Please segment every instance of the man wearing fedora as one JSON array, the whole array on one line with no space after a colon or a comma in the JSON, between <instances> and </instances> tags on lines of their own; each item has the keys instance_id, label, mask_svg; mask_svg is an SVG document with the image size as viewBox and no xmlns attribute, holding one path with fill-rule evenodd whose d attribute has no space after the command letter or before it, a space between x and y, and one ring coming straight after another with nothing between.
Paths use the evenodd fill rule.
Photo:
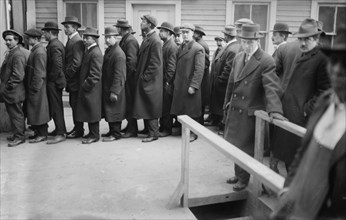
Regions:
<instances>
[{"instance_id":1,"label":"man wearing fedora","mask_svg":"<svg viewBox=\"0 0 346 220\"><path fill-rule=\"evenodd\" d=\"M43 34L48 44L46 48L47 52L47 91L49 106L50 116L53 120L55 125L55 130L48 134L55 137L52 139L47 141L47 144L53 144L61 142L66 140L65 133L66 133L66 129L64 117L64 110L62 96L63 89L66 87L66 81L64 73L65 63L65 50L64 46L61 41L58 40L58 35L60 30L56 22L46 22L43 29L42 27Z\"/></svg>"},{"instance_id":2,"label":"man wearing fedora","mask_svg":"<svg viewBox=\"0 0 346 220\"><path fill-rule=\"evenodd\" d=\"M84 46L83 41L79 34L77 30L81 27L81 25L76 17L70 16L72 17L66 17L62 23L60 23L64 25L64 33L68 36L68 40L65 47L65 75L67 83L66 87L66 91L69 92L69 103L72 109L72 113L74 125L74 127L71 131L67 132L67 138L75 138L82 137L84 133L83 123L76 121L76 115L77 113L76 108L78 100L78 96L80 87L80 71L83 57L84 53Z\"/></svg>"},{"instance_id":3,"label":"man wearing fedora","mask_svg":"<svg viewBox=\"0 0 346 220\"><path fill-rule=\"evenodd\" d=\"M298 31L294 36L298 38L299 42L300 52L296 57L293 64L290 75L291 77L282 98L282 102L284 115L291 122L303 127L305 127L313 109L317 98L321 94L326 90L330 88L330 80L329 80L326 68L327 64L327 58L321 51L318 42L320 32L318 29L317 22L313 19L305 19L300 26ZM284 161L286 165L286 169L288 169L301 142L301 138L291 133L279 128L275 128L272 141L273 153L274 157Z\"/></svg>"},{"instance_id":4,"label":"man wearing fedora","mask_svg":"<svg viewBox=\"0 0 346 220\"><path fill-rule=\"evenodd\" d=\"M160 31L159 35L163 43L162 49L163 61L163 97L162 116L160 119L160 137L165 137L171 135L172 131L173 123L173 118L170 113L172 101L173 91L173 82L175 74L176 68L176 59L178 50L178 46L174 43L174 26L168 22L162 22L161 26L157 27Z\"/></svg>"},{"instance_id":5,"label":"man wearing fedora","mask_svg":"<svg viewBox=\"0 0 346 220\"><path fill-rule=\"evenodd\" d=\"M135 93L133 117L137 119L144 119L145 127L148 129L149 135L141 141L143 142L151 142L157 140L159 136L159 123L158 119L162 116L163 77L162 60L162 45L159 37L154 30L157 25L157 19L151 15L144 15L142 18L141 27L146 36L140 47L138 58L137 73L137 81Z\"/></svg>"},{"instance_id":6,"label":"man wearing fedora","mask_svg":"<svg viewBox=\"0 0 346 220\"><path fill-rule=\"evenodd\" d=\"M136 69L138 60L137 59L139 49L139 45L137 40L131 33L131 25L129 25L128 21L124 19L118 19L115 26L118 32L122 38L119 44L126 56L126 80L125 85L126 107L126 119L128 123L126 128L124 130L126 133L121 137L127 138L132 137L137 135L138 129L137 120L132 117L134 101L134 97L136 85Z\"/></svg>"},{"instance_id":7,"label":"man wearing fedora","mask_svg":"<svg viewBox=\"0 0 346 220\"><path fill-rule=\"evenodd\" d=\"M87 135L83 136L82 144L90 144L99 141L100 137L99 130L99 123L101 119L102 103L102 72L103 56L101 51L97 43L99 36L97 29L91 27L87 27L83 35L83 40L86 50L82 60L82 63L80 71L79 85L80 85L77 104L76 109L76 121L81 123L86 122L88 123L89 131Z\"/></svg>"},{"instance_id":8,"label":"man wearing fedora","mask_svg":"<svg viewBox=\"0 0 346 220\"><path fill-rule=\"evenodd\" d=\"M204 73L205 61L204 48L193 39L193 34L195 30L194 24L186 23L180 26L184 43L179 47L178 51L176 69L176 73L174 81L174 88L171 112L172 115L187 115L194 119L194 120L199 121L202 113L201 85ZM190 138L190 142L194 141L198 138L197 135L191 132Z\"/></svg>"},{"instance_id":9,"label":"man wearing fedora","mask_svg":"<svg viewBox=\"0 0 346 220\"><path fill-rule=\"evenodd\" d=\"M285 23L277 23L274 25L274 29L270 32L273 32L272 39L272 40L274 47L275 50L272 56L275 60L276 57L276 53L278 48L283 45L287 43L287 39L289 34L293 34L289 31L289 28L287 24Z\"/></svg>"},{"instance_id":10,"label":"man wearing fedora","mask_svg":"<svg viewBox=\"0 0 346 220\"><path fill-rule=\"evenodd\" d=\"M236 55L233 62L234 64L229 78L224 102L225 118L225 127L224 138L232 144L238 147L249 155L254 156L255 122L254 112L257 110L265 110L269 113L270 117L283 120L286 119L282 116L281 93L281 89L278 78L275 72L275 63L272 57L263 51L259 46L260 40L263 36L260 32L260 28L259 24L242 25L242 33L238 36L241 40L241 44L243 51ZM235 176L227 180L227 183L234 184L233 189L236 191L243 190L248 185L250 174L235 164Z\"/></svg>"},{"instance_id":11,"label":"man wearing fedora","mask_svg":"<svg viewBox=\"0 0 346 220\"><path fill-rule=\"evenodd\" d=\"M204 73L201 86L202 104L202 113L200 118L199 121L201 124L204 124L204 117L205 107L210 104L209 103L209 99L210 97L208 96L209 92L209 69L210 63L209 56L210 52L208 44L203 40L203 36L205 36L206 35L204 30L201 26L195 25L195 30L193 36L194 40L201 45L204 49L205 58L205 62Z\"/></svg>"},{"instance_id":12,"label":"man wearing fedora","mask_svg":"<svg viewBox=\"0 0 346 220\"><path fill-rule=\"evenodd\" d=\"M25 142L25 138L24 134L25 130L25 121L22 106L25 99L25 89L23 81L25 75L25 71L26 63L28 58L25 54L20 48L18 44L23 43L23 36L18 32L14 30L5 30L2 34L2 36L8 49L6 52L4 60L1 67L0 82L0 101L5 103L5 106L10 119L13 131L11 136L7 137L8 142L8 147L13 147Z\"/></svg>"},{"instance_id":13,"label":"man wearing fedora","mask_svg":"<svg viewBox=\"0 0 346 220\"><path fill-rule=\"evenodd\" d=\"M30 46L32 46L30 55L27 62L25 74L26 100L27 123L32 126L32 127L35 132L33 139L29 140L29 143L36 143L47 140L48 130L48 123L50 119L49 110L49 105L47 95L47 53L45 49L40 42L42 35L43 35L41 31L36 29L30 29L24 32Z\"/></svg>"},{"instance_id":14,"label":"man wearing fedora","mask_svg":"<svg viewBox=\"0 0 346 220\"><path fill-rule=\"evenodd\" d=\"M109 127L109 131L104 137L102 141L109 142L117 140L121 138L121 123L124 118L125 120L126 106L125 88L126 74L126 58L125 54L120 47L117 38L119 34L114 26L105 28L105 41L108 47L105 52L102 69L102 115L108 123Z\"/></svg>"},{"instance_id":15,"label":"man wearing fedora","mask_svg":"<svg viewBox=\"0 0 346 220\"><path fill-rule=\"evenodd\" d=\"M226 42L226 46L222 52L216 57L215 62L215 79L212 86L212 92L210 102L210 111L213 115L214 119L210 125L215 125L219 126L219 131L223 133L224 127L224 123L222 122L223 114L223 107L228 80L233 65L233 61L240 48L240 44L236 38L237 35L235 26L229 25L231 26L226 26L224 32L223 30L224 36Z\"/></svg>"}]
</instances>

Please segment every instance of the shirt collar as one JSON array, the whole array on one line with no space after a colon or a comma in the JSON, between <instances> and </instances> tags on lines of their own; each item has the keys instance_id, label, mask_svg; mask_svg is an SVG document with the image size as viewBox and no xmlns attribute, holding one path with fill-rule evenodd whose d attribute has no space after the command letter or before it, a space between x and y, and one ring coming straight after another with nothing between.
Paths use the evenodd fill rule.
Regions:
<instances>
[{"instance_id":1,"label":"shirt collar","mask_svg":"<svg viewBox=\"0 0 346 220\"><path fill-rule=\"evenodd\" d=\"M76 35L79 33L77 31L75 32L67 37L69 37L69 39L71 39Z\"/></svg>"},{"instance_id":2,"label":"shirt collar","mask_svg":"<svg viewBox=\"0 0 346 220\"><path fill-rule=\"evenodd\" d=\"M228 42L227 42L226 46L227 46L232 43L237 41L237 39L234 39L232 40Z\"/></svg>"},{"instance_id":3,"label":"shirt collar","mask_svg":"<svg viewBox=\"0 0 346 220\"><path fill-rule=\"evenodd\" d=\"M255 49L252 53L248 54L248 60L250 60L250 59L253 55L259 48L258 44L255 48Z\"/></svg>"},{"instance_id":4,"label":"shirt collar","mask_svg":"<svg viewBox=\"0 0 346 220\"><path fill-rule=\"evenodd\" d=\"M284 41L280 43L281 44L275 45L274 46L275 51L277 49L282 45L287 43L287 41Z\"/></svg>"},{"instance_id":5,"label":"shirt collar","mask_svg":"<svg viewBox=\"0 0 346 220\"><path fill-rule=\"evenodd\" d=\"M93 47L97 45L96 42L92 44L87 48L89 51L91 47Z\"/></svg>"}]
</instances>

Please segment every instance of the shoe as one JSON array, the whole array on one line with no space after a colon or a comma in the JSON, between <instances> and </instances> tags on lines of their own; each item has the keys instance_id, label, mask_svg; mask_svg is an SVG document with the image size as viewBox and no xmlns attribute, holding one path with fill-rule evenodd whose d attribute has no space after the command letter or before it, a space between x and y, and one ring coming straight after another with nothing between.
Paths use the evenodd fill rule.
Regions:
<instances>
[{"instance_id":1,"label":"shoe","mask_svg":"<svg viewBox=\"0 0 346 220\"><path fill-rule=\"evenodd\" d=\"M117 137L113 135L109 135L109 136L102 139L103 142L110 142L115 141L121 138L119 137Z\"/></svg>"},{"instance_id":2,"label":"shoe","mask_svg":"<svg viewBox=\"0 0 346 220\"><path fill-rule=\"evenodd\" d=\"M198 136L195 134L190 134L190 141L189 139L190 143L193 142L198 139Z\"/></svg>"},{"instance_id":3,"label":"shoe","mask_svg":"<svg viewBox=\"0 0 346 220\"><path fill-rule=\"evenodd\" d=\"M14 147L19 145L25 142L25 140L23 139L17 139L15 138L12 142L8 143L8 147Z\"/></svg>"},{"instance_id":4,"label":"shoe","mask_svg":"<svg viewBox=\"0 0 346 220\"><path fill-rule=\"evenodd\" d=\"M87 134L82 137L83 139L87 139L90 138L91 134L89 133Z\"/></svg>"},{"instance_id":5,"label":"shoe","mask_svg":"<svg viewBox=\"0 0 346 220\"><path fill-rule=\"evenodd\" d=\"M37 136L36 138L29 140L29 143L36 143L40 142L45 141L47 140L47 136Z\"/></svg>"},{"instance_id":6,"label":"shoe","mask_svg":"<svg viewBox=\"0 0 346 220\"><path fill-rule=\"evenodd\" d=\"M133 137L137 137L137 134L135 133L126 132L123 136L122 134L122 138L128 138Z\"/></svg>"},{"instance_id":7,"label":"shoe","mask_svg":"<svg viewBox=\"0 0 346 220\"><path fill-rule=\"evenodd\" d=\"M73 132L67 135L67 138L71 139L83 137L83 132L81 132L73 131Z\"/></svg>"},{"instance_id":8,"label":"shoe","mask_svg":"<svg viewBox=\"0 0 346 220\"><path fill-rule=\"evenodd\" d=\"M37 138L38 135L35 133L35 134L28 137L29 141L30 140Z\"/></svg>"},{"instance_id":9,"label":"shoe","mask_svg":"<svg viewBox=\"0 0 346 220\"><path fill-rule=\"evenodd\" d=\"M10 142L14 141L15 139L16 138L12 135L11 135L7 137L6 136L6 140Z\"/></svg>"},{"instance_id":10,"label":"shoe","mask_svg":"<svg viewBox=\"0 0 346 220\"><path fill-rule=\"evenodd\" d=\"M182 135L182 131L183 130L179 129L175 131L173 131L171 135L174 136L181 136Z\"/></svg>"},{"instance_id":11,"label":"shoe","mask_svg":"<svg viewBox=\"0 0 346 220\"><path fill-rule=\"evenodd\" d=\"M96 142L98 142L100 138L87 138L89 139L82 140L82 144L90 144Z\"/></svg>"},{"instance_id":12,"label":"shoe","mask_svg":"<svg viewBox=\"0 0 346 220\"><path fill-rule=\"evenodd\" d=\"M214 121L205 121L204 124L204 126L215 126L218 124Z\"/></svg>"},{"instance_id":13,"label":"shoe","mask_svg":"<svg viewBox=\"0 0 346 220\"><path fill-rule=\"evenodd\" d=\"M224 131L220 131L219 130L218 135L223 136L224 135Z\"/></svg>"},{"instance_id":14,"label":"shoe","mask_svg":"<svg viewBox=\"0 0 346 220\"><path fill-rule=\"evenodd\" d=\"M112 135L110 134L112 133L108 132L100 135L102 136L100 137L110 137Z\"/></svg>"},{"instance_id":15,"label":"shoe","mask_svg":"<svg viewBox=\"0 0 346 220\"><path fill-rule=\"evenodd\" d=\"M47 144L54 144L62 142L66 140L66 139L65 135L57 135L52 139L47 141Z\"/></svg>"},{"instance_id":16,"label":"shoe","mask_svg":"<svg viewBox=\"0 0 346 220\"><path fill-rule=\"evenodd\" d=\"M127 125L125 128L120 131L123 133L127 133Z\"/></svg>"},{"instance_id":17,"label":"shoe","mask_svg":"<svg viewBox=\"0 0 346 220\"><path fill-rule=\"evenodd\" d=\"M48 133L48 136L56 136L57 134L56 135L56 130L53 131Z\"/></svg>"},{"instance_id":18,"label":"shoe","mask_svg":"<svg viewBox=\"0 0 346 220\"><path fill-rule=\"evenodd\" d=\"M148 135L149 133L148 129L144 129L140 131L138 131L138 134Z\"/></svg>"},{"instance_id":19,"label":"shoe","mask_svg":"<svg viewBox=\"0 0 346 220\"><path fill-rule=\"evenodd\" d=\"M75 130L75 129L74 127L71 131L67 132L66 131L66 135L68 135L72 134Z\"/></svg>"},{"instance_id":20,"label":"shoe","mask_svg":"<svg viewBox=\"0 0 346 220\"><path fill-rule=\"evenodd\" d=\"M236 191L240 191L246 188L248 184L243 183L240 181L239 181L233 186L233 190Z\"/></svg>"},{"instance_id":21,"label":"shoe","mask_svg":"<svg viewBox=\"0 0 346 220\"><path fill-rule=\"evenodd\" d=\"M142 140L143 143L146 143L158 140L158 137L155 137L149 136L143 139Z\"/></svg>"},{"instance_id":22,"label":"shoe","mask_svg":"<svg viewBox=\"0 0 346 220\"><path fill-rule=\"evenodd\" d=\"M234 184L238 182L239 179L235 176L233 177L232 177L226 180L226 183L230 184Z\"/></svg>"},{"instance_id":23,"label":"shoe","mask_svg":"<svg viewBox=\"0 0 346 220\"><path fill-rule=\"evenodd\" d=\"M171 132L163 131L159 133L159 137L166 137L171 135L172 133Z\"/></svg>"}]
</instances>

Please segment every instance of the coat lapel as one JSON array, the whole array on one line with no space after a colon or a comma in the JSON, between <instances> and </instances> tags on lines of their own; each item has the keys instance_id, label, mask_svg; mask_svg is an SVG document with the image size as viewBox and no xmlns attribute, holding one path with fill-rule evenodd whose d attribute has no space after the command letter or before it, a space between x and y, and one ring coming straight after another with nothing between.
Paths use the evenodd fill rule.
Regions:
<instances>
[{"instance_id":1,"label":"coat lapel","mask_svg":"<svg viewBox=\"0 0 346 220\"><path fill-rule=\"evenodd\" d=\"M341 158L346 156L346 149L345 145L346 141L346 135L344 132L344 134L340 140L338 142L332 153L332 155L330 163L330 167L331 167L341 159Z\"/></svg>"},{"instance_id":2,"label":"coat lapel","mask_svg":"<svg viewBox=\"0 0 346 220\"><path fill-rule=\"evenodd\" d=\"M263 53L260 48L255 52L255 53L245 65L238 76L237 77L236 82L242 80L253 72L260 64L260 62L259 61L262 56L262 52ZM245 52L243 57L244 58L240 61L244 63L245 56Z\"/></svg>"},{"instance_id":3,"label":"coat lapel","mask_svg":"<svg viewBox=\"0 0 346 220\"><path fill-rule=\"evenodd\" d=\"M181 45L178 51L178 55L177 59L179 59L183 56L188 53L192 46L194 42L194 40L190 41L184 48L185 49L181 49L184 47Z\"/></svg>"}]
</instances>

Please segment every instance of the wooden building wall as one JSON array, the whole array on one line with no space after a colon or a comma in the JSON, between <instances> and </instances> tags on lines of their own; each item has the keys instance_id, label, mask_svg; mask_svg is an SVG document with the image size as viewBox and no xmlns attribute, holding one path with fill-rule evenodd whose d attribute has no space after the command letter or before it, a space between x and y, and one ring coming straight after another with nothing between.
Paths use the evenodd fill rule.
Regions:
<instances>
[{"instance_id":1,"label":"wooden building wall","mask_svg":"<svg viewBox=\"0 0 346 220\"><path fill-rule=\"evenodd\" d=\"M36 0L35 8L36 10L36 26L39 30L40 29L44 26L44 23L49 21L53 21L57 22L57 0ZM62 10L64 9L60 9L58 10ZM30 1L32 0L27 0Z\"/></svg>"},{"instance_id":2,"label":"wooden building wall","mask_svg":"<svg viewBox=\"0 0 346 220\"><path fill-rule=\"evenodd\" d=\"M125 6L126 8L126 1L124 0L104 0L104 15L105 27L114 25L118 19L127 17L126 16L125 11L126 11Z\"/></svg>"}]
</instances>

